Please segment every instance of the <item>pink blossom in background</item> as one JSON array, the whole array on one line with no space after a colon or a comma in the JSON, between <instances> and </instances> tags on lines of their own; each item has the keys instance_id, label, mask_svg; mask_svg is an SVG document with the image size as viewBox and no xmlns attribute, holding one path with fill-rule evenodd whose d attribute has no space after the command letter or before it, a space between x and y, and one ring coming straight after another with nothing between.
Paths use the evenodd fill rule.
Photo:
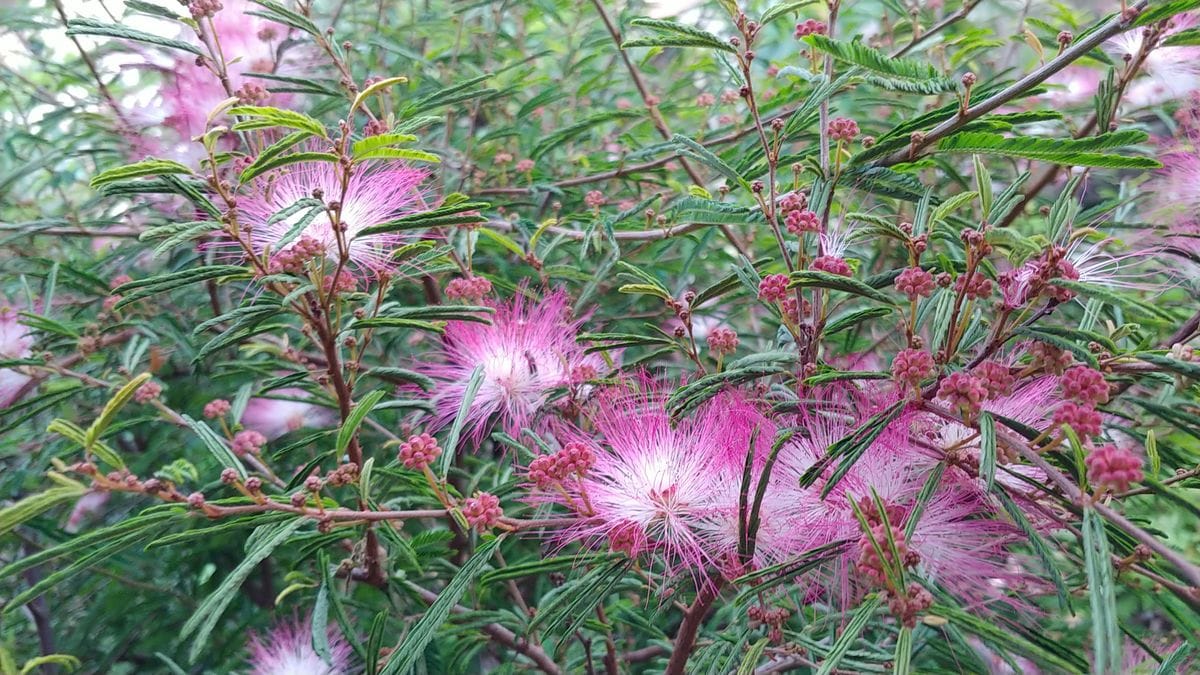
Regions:
<instances>
[{"instance_id":1,"label":"pink blossom in background","mask_svg":"<svg viewBox=\"0 0 1200 675\"><path fill-rule=\"evenodd\" d=\"M285 388L272 391L273 395L299 400L289 400L278 398L255 397L250 399L240 421L245 428L260 433L269 440L273 440L289 432L305 427L321 427L334 422L334 416L331 410L305 401L311 395L302 389Z\"/></svg>"},{"instance_id":2,"label":"pink blossom in background","mask_svg":"<svg viewBox=\"0 0 1200 675\"><path fill-rule=\"evenodd\" d=\"M1143 75L1135 79L1127 89L1123 100L1136 107L1144 107L1184 98L1191 92L1200 88L1200 47L1190 46L1166 46L1158 45L1149 53L1142 67ZM1134 28L1111 38L1103 47L1120 63L1125 55L1136 55L1142 46L1144 36L1142 28ZM1166 33L1166 37L1197 25L1196 15L1185 13L1174 16L1171 20L1172 24Z\"/></svg>"},{"instance_id":3,"label":"pink blossom in background","mask_svg":"<svg viewBox=\"0 0 1200 675\"><path fill-rule=\"evenodd\" d=\"M63 528L67 533L77 533L87 521L97 519L102 513L104 507L109 500L110 495L108 491L93 490L86 493L77 500Z\"/></svg>"},{"instance_id":4,"label":"pink blossom in background","mask_svg":"<svg viewBox=\"0 0 1200 675\"><path fill-rule=\"evenodd\" d=\"M1164 166L1145 185L1152 199L1155 220L1167 226L1159 238L1163 246L1183 253L1195 261L1200 261L1200 151L1194 141L1180 147L1164 146L1158 156Z\"/></svg>"},{"instance_id":5,"label":"pink blossom in background","mask_svg":"<svg viewBox=\"0 0 1200 675\"><path fill-rule=\"evenodd\" d=\"M426 208L426 201L420 187L427 173L401 163L390 162L355 166L341 204L341 221L345 226L350 260L362 270L377 272L394 270L396 266L390 256L403 240L402 236L390 233L359 236L362 231L397 217L417 212ZM295 165L256 182L252 193L240 201L242 220L250 229L249 235L252 248L258 256L269 250L274 254L281 251L279 243L294 225L307 215L309 209L303 209L289 217L271 223L274 214L319 191L327 201L336 201L342 193L339 178L340 166L321 162ZM322 211L306 225L297 238L282 247L284 252L303 242L317 244L329 259L336 260L338 255L337 240L328 214Z\"/></svg>"},{"instance_id":6,"label":"pink blossom in background","mask_svg":"<svg viewBox=\"0 0 1200 675\"><path fill-rule=\"evenodd\" d=\"M348 642L332 627L328 628L329 662L325 661L312 646L312 632L311 617L302 619L296 618L278 623L265 635L251 634L249 645L250 656L248 663L251 675L344 675L350 672L352 649Z\"/></svg>"},{"instance_id":7,"label":"pink blossom in background","mask_svg":"<svg viewBox=\"0 0 1200 675\"><path fill-rule=\"evenodd\" d=\"M0 359L19 359L29 357L34 340L29 328L19 321L19 310L2 297L0 297ZM16 403L16 396L33 377L11 368L0 368L0 408Z\"/></svg>"},{"instance_id":8,"label":"pink blossom in background","mask_svg":"<svg viewBox=\"0 0 1200 675\"><path fill-rule=\"evenodd\" d=\"M1065 68L1050 78L1046 83L1048 90L1040 97L1055 108L1060 108L1090 102L1096 94L1104 73L1097 69L1078 65L1073 65Z\"/></svg>"},{"instance_id":9,"label":"pink blossom in background","mask_svg":"<svg viewBox=\"0 0 1200 675\"><path fill-rule=\"evenodd\" d=\"M438 382L431 398L436 410L433 428L440 428L454 420L464 399L475 368L481 367L482 381L470 404L466 427L473 442L479 444L495 419L509 435L517 435L545 410L554 390L570 386L574 367L585 363L583 349L576 341L580 321L570 317L570 300L564 292L555 291L538 301L519 293L510 300L498 305L488 324L451 320L445 330L440 363L429 363L424 371Z\"/></svg>"}]
</instances>

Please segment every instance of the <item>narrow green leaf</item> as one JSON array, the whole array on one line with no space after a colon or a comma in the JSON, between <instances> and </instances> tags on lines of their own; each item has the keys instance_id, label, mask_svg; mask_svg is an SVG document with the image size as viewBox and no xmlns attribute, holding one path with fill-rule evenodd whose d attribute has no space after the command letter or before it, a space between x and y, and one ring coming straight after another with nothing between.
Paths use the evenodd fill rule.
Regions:
<instances>
[{"instance_id":1,"label":"narrow green leaf","mask_svg":"<svg viewBox=\"0 0 1200 675\"><path fill-rule=\"evenodd\" d=\"M1091 615L1094 668L1095 675L1116 675L1121 672L1122 665L1121 654L1122 637L1119 628L1115 595L1113 567L1103 521L1091 506L1085 506L1083 516L1083 539Z\"/></svg>"},{"instance_id":2,"label":"narrow green leaf","mask_svg":"<svg viewBox=\"0 0 1200 675\"><path fill-rule=\"evenodd\" d=\"M831 675L862 632L882 602L881 596L877 594L870 594L861 604L845 627L816 672L816 675Z\"/></svg>"},{"instance_id":3,"label":"narrow green leaf","mask_svg":"<svg viewBox=\"0 0 1200 675\"><path fill-rule=\"evenodd\" d=\"M358 401L352 409L349 415L340 428L335 447L338 456L344 453L357 431L362 422L379 401L383 399L387 392L383 390L377 390L369 393Z\"/></svg>"}]
</instances>

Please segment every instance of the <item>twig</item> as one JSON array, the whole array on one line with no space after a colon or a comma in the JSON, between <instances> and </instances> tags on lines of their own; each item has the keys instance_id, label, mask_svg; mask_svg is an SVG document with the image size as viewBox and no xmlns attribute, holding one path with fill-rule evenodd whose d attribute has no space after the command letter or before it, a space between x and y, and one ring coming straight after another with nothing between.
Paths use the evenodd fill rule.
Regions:
<instances>
[{"instance_id":1,"label":"twig","mask_svg":"<svg viewBox=\"0 0 1200 675\"><path fill-rule=\"evenodd\" d=\"M910 42L890 55L893 58L898 58L903 56L926 40L968 16L983 0L968 0L958 11L944 18L924 32L914 36Z\"/></svg>"},{"instance_id":2,"label":"twig","mask_svg":"<svg viewBox=\"0 0 1200 675\"><path fill-rule=\"evenodd\" d=\"M693 649L699 629L708 611L719 596L720 581L716 580L701 581L695 599L685 615L676 635L673 651L664 675L683 675L686 671L687 661Z\"/></svg>"},{"instance_id":3,"label":"twig","mask_svg":"<svg viewBox=\"0 0 1200 675\"><path fill-rule=\"evenodd\" d=\"M973 105L963 113L955 116L936 126L906 148L893 153L875 162L875 166L887 166L913 160L918 152L939 140L954 133L969 123L1002 106L1053 75L1085 55L1111 37L1128 29L1130 23L1136 16L1136 12L1129 12L1128 18L1118 15L1084 39L1074 43L1055 58L992 96ZM1140 11L1147 6L1149 0L1138 0L1129 5L1131 10Z\"/></svg>"}]
</instances>

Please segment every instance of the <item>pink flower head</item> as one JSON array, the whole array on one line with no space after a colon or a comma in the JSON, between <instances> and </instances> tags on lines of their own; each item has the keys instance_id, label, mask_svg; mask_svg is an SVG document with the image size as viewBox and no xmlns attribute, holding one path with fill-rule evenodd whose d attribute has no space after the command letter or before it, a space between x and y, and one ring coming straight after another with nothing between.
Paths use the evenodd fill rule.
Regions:
<instances>
[{"instance_id":1,"label":"pink flower head","mask_svg":"<svg viewBox=\"0 0 1200 675\"><path fill-rule=\"evenodd\" d=\"M585 204L592 209L597 209L602 206L607 202L606 196L600 190L592 190L585 194L584 200Z\"/></svg>"},{"instance_id":2,"label":"pink flower head","mask_svg":"<svg viewBox=\"0 0 1200 675\"><path fill-rule=\"evenodd\" d=\"M206 403L203 409L203 414L206 419L217 419L223 417L230 412L232 406L229 401L222 399L214 399Z\"/></svg>"},{"instance_id":3,"label":"pink flower head","mask_svg":"<svg viewBox=\"0 0 1200 675\"><path fill-rule=\"evenodd\" d=\"M1109 386L1102 373L1090 367L1081 365L1072 367L1064 372L1060 379L1063 396L1067 398L1081 403L1094 405L1107 403L1109 398Z\"/></svg>"},{"instance_id":4,"label":"pink flower head","mask_svg":"<svg viewBox=\"0 0 1200 675\"><path fill-rule=\"evenodd\" d=\"M518 161L515 166L515 170L521 173L527 173L532 171L535 167L535 161L531 159L526 158Z\"/></svg>"},{"instance_id":5,"label":"pink flower head","mask_svg":"<svg viewBox=\"0 0 1200 675\"><path fill-rule=\"evenodd\" d=\"M928 351L909 348L900 351L895 358L892 365L892 375L895 380L914 388L919 386L920 382L929 376L933 372L935 365L933 357Z\"/></svg>"},{"instance_id":6,"label":"pink flower head","mask_svg":"<svg viewBox=\"0 0 1200 675\"><path fill-rule=\"evenodd\" d=\"M1061 425L1069 425L1080 437L1090 437L1097 436L1101 433L1102 423L1102 417L1092 406L1080 404L1068 401L1063 403L1054 413L1054 423Z\"/></svg>"},{"instance_id":7,"label":"pink flower head","mask_svg":"<svg viewBox=\"0 0 1200 675\"><path fill-rule=\"evenodd\" d=\"M330 659L327 663L312 646L311 617L278 623L270 632L263 636L252 634L249 642L251 675L344 675L350 672L352 649L339 632L332 628L327 629Z\"/></svg>"},{"instance_id":8,"label":"pink flower head","mask_svg":"<svg viewBox=\"0 0 1200 675\"><path fill-rule=\"evenodd\" d=\"M1141 71L1145 76L1135 80L1126 91L1125 100L1136 106L1152 106L1163 102L1182 99L1190 92L1200 88L1200 48L1193 46L1163 46L1160 41L1149 53L1143 62ZM1146 37L1144 28L1134 28L1117 35L1105 43L1106 50L1118 59L1139 54ZM1174 16L1164 37L1168 37L1181 31L1195 26L1198 17L1188 13Z\"/></svg>"},{"instance_id":9,"label":"pink flower head","mask_svg":"<svg viewBox=\"0 0 1200 675\"><path fill-rule=\"evenodd\" d=\"M1049 102L1052 107L1059 108L1091 101L1095 95L1103 75L1098 69L1077 65L1073 65L1065 68L1047 81L1051 88L1041 97Z\"/></svg>"},{"instance_id":10,"label":"pink flower head","mask_svg":"<svg viewBox=\"0 0 1200 675\"><path fill-rule=\"evenodd\" d=\"M724 561L736 549L738 489L745 457L755 426L761 427L754 453L765 458L774 430L755 408L732 393L722 394L702 405L696 412L673 423L665 407L665 392L646 382L647 390L632 392L621 386L606 391L599 397L591 422L600 440L594 451L594 462L588 471L567 489L571 505L584 517L564 534L565 539L607 544L614 549L650 553L671 573L685 571L699 579L707 566ZM548 490L541 498L547 501L566 502L564 497Z\"/></svg>"},{"instance_id":11,"label":"pink flower head","mask_svg":"<svg viewBox=\"0 0 1200 675\"><path fill-rule=\"evenodd\" d=\"M1183 252L1196 260L1200 260L1200 148L1193 142L1191 146L1172 150L1166 149L1159 155L1164 167L1155 173L1154 178L1146 183L1146 187L1154 199L1156 214L1159 219L1170 225L1164 236L1164 243L1168 248Z\"/></svg>"},{"instance_id":12,"label":"pink flower head","mask_svg":"<svg viewBox=\"0 0 1200 675\"><path fill-rule=\"evenodd\" d=\"M714 105L716 101L716 96L710 92L703 92L698 95L695 101L695 105L698 107L708 107Z\"/></svg>"},{"instance_id":13,"label":"pink flower head","mask_svg":"<svg viewBox=\"0 0 1200 675\"><path fill-rule=\"evenodd\" d=\"M505 432L512 435L527 427L536 415L545 410L555 389L569 386L573 369L585 361L583 350L576 342L579 322L569 318L569 297L559 290L538 302L520 293L507 303L498 306L490 324L453 321L446 326L443 351L444 363L428 366L427 371L440 382L431 399L436 409L434 428L439 428L452 421L457 415L476 366L482 370L482 381L471 402L467 415L467 425L472 441L477 444L482 440L493 418L498 418Z\"/></svg>"},{"instance_id":14,"label":"pink flower head","mask_svg":"<svg viewBox=\"0 0 1200 675\"><path fill-rule=\"evenodd\" d=\"M484 531L495 526L503 514L498 497L486 492L477 492L474 497L466 499L462 507L463 515L470 526L480 531Z\"/></svg>"},{"instance_id":15,"label":"pink flower head","mask_svg":"<svg viewBox=\"0 0 1200 675\"><path fill-rule=\"evenodd\" d=\"M860 132L858 125L854 120L847 118L836 118L829 121L829 134L830 138L836 141L852 141Z\"/></svg>"},{"instance_id":16,"label":"pink flower head","mask_svg":"<svg viewBox=\"0 0 1200 675\"><path fill-rule=\"evenodd\" d=\"M812 263L811 268L814 270L840 276L849 277L853 275L853 270L846 261L842 258L830 255L823 255L815 258Z\"/></svg>"},{"instance_id":17,"label":"pink flower head","mask_svg":"<svg viewBox=\"0 0 1200 675\"><path fill-rule=\"evenodd\" d=\"M427 173L400 163L388 162L354 167L344 197L340 201L340 219L351 262L363 269L379 272L395 269L395 263L389 258L403 237L390 233L358 236L362 231L401 216L417 212L425 208L425 200L419 187ZM318 195L327 202L339 199L342 194L339 178L340 166L322 162L296 165L255 183L255 192L240 201L243 224L248 229L251 246L259 256L269 250L275 255L296 245L296 241L282 246L278 243L309 211L304 208L290 217L270 222L275 214L301 200ZM318 241L329 259L338 260L337 238L328 214L323 210L303 228L298 240Z\"/></svg>"},{"instance_id":18,"label":"pink flower head","mask_svg":"<svg viewBox=\"0 0 1200 675\"><path fill-rule=\"evenodd\" d=\"M949 374L940 384L937 393L938 398L943 399L969 416L974 416L980 409L981 403L987 398L988 390L982 381L969 373L959 371Z\"/></svg>"},{"instance_id":19,"label":"pink flower head","mask_svg":"<svg viewBox=\"0 0 1200 675\"><path fill-rule=\"evenodd\" d=\"M462 300L470 302L479 302L492 292L492 284L486 277L470 276L451 280L447 285L445 292L448 298L454 300Z\"/></svg>"},{"instance_id":20,"label":"pink flower head","mask_svg":"<svg viewBox=\"0 0 1200 675\"><path fill-rule=\"evenodd\" d=\"M819 232L821 228L820 218L817 214L806 209L797 209L786 212L785 220L785 226L788 231L794 234L802 234L806 232Z\"/></svg>"},{"instance_id":21,"label":"pink flower head","mask_svg":"<svg viewBox=\"0 0 1200 675\"><path fill-rule=\"evenodd\" d=\"M285 388L273 391L272 395L288 398L274 398L256 397L249 400L240 422L245 428L259 432L269 440L273 440L289 432L305 427L320 427L333 422L333 416L328 409L308 402L309 394L305 390L294 388Z\"/></svg>"},{"instance_id":22,"label":"pink flower head","mask_svg":"<svg viewBox=\"0 0 1200 675\"><path fill-rule=\"evenodd\" d=\"M1128 490L1131 483L1143 481L1142 458L1129 449L1110 444L1093 449L1085 459L1088 471L1088 479L1094 486L1107 488L1118 491Z\"/></svg>"},{"instance_id":23,"label":"pink flower head","mask_svg":"<svg viewBox=\"0 0 1200 675\"><path fill-rule=\"evenodd\" d=\"M821 35L825 35L828 29L826 23L813 19L808 19L795 25L794 36L798 39L814 34Z\"/></svg>"},{"instance_id":24,"label":"pink flower head","mask_svg":"<svg viewBox=\"0 0 1200 675\"><path fill-rule=\"evenodd\" d=\"M436 439L428 433L411 436L407 441L401 444L398 456L399 461L408 469L423 470L441 454L441 449Z\"/></svg>"},{"instance_id":25,"label":"pink flower head","mask_svg":"<svg viewBox=\"0 0 1200 675\"><path fill-rule=\"evenodd\" d=\"M783 300L787 295L788 276L784 274L771 274L764 277L760 283L758 294L758 298L770 302L777 302Z\"/></svg>"},{"instance_id":26,"label":"pink flower head","mask_svg":"<svg viewBox=\"0 0 1200 675\"><path fill-rule=\"evenodd\" d=\"M0 296L0 358L9 359L29 358L34 340L29 327L20 322L17 309L9 305L4 298ZM14 369L4 368L0 370L0 407L5 407L15 403L16 396L31 381L32 377Z\"/></svg>"},{"instance_id":27,"label":"pink flower head","mask_svg":"<svg viewBox=\"0 0 1200 675\"><path fill-rule=\"evenodd\" d=\"M134 394L135 401L139 403L146 404L158 398L162 391L162 386L152 380L146 382L138 387Z\"/></svg>"},{"instance_id":28,"label":"pink flower head","mask_svg":"<svg viewBox=\"0 0 1200 675\"><path fill-rule=\"evenodd\" d=\"M268 441L266 437L261 433L257 431L247 429L237 433L234 437L232 442L231 449L236 455L255 454L259 453Z\"/></svg>"},{"instance_id":29,"label":"pink flower head","mask_svg":"<svg viewBox=\"0 0 1200 675\"><path fill-rule=\"evenodd\" d=\"M731 354L735 352L739 342L738 334L730 328L722 326L714 329L707 335L707 342L710 353L714 356L721 356Z\"/></svg>"},{"instance_id":30,"label":"pink flower head","mask_svg":"<svg viewBox=\"0 0 1200 675\"><path fill-rule=\"evenodd\" d=\"M936 282L930 272L920 267L905 268L895 279L895 288L902 293L906 294L913 301L918 297L930 297L937 287Z\"/></svg>"},{"instance_id":31,"label":"pink flower head","mask_svg":"<svg viewBox=\"0 0 1200 675\"><path fill-rule=\"evenodd\" d=\"M988 391L988 398L993 399L1011 394L1016 380L1009 365L993 360L982 362L972 370L972 374L980 380Z\"/></svg>"}]
</instances>

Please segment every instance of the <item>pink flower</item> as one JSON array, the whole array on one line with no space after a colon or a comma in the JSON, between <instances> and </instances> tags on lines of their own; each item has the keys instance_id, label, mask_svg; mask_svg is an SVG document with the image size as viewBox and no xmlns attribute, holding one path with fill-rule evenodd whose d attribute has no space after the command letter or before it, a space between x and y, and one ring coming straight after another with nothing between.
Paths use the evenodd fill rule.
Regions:
<instances>
[{"instance_id":1,"label":"pink flower","mask_svg":"<svg viewBox=\"0 0 1200 675\"><path fill-rule=\"evenodd\" d=\"M933 372L935 365L933 357L928 351L908 348L900 351L895 358L892 365L892 375L894 379L911 387L916 387Z\"/></svg>"},{"instance_id":2,"label":"pink flower","mask_svg":"<svg viewBox=\"0 0 1200 675\"><path fill-rule=\"evenodd\" d=\"M797 209L788 211L785 217L785 225L787 230L794 234L802 234L806 232L819 232L821 228L820 218L817 214L806 209Z\"/></svg>"},{"instance_id":3,"label":"pink flower","mask_svg":"<svg viewBox=\"0 0 1200 675\"><path fill-rule=\"evenodd\" d=\"M273 440L289 432L304 427L321 427L333 422L333 414L327 409L308 402L309 393L301 389L283 388L271 393L288 399L257 397L250 399L240 421L245 428L259 432L269 440Z\"/></svg>"},{"instance_id":4,"label":"pink flower","mask_svg":"<svg viewBox=\"0 0 1200 675\"><path fill-rule=\"evenodd\" d=\"M919 267L905 268L897 277L895 281L895 289L907 295L912 301L919 297L929 297L937 287L936 283L931 273Z\"/></svg>"},{"instance_id":5,"label":"pink flower","mask_svg":"<svg viewBox=\"0 0 1200 675\"><path fill-rule=\"evenodd\" d=\"M350 672L352 649L341 635L333 628L327 629L330 658L328 664L312 647L311 617L278 623L270 632L263 636L252 634L249 642L251 675L344 675Z\"/></svg>"},{"instance_id":6,"label":"pink flower","mask_svg":"<svg viewBox=\"0 0 1200 675\"><path fill-rule=\"evenodd\" d=\"M1153 197L1156 208L1155 212L1158 220L1171 225L1164 235L1164 243L1168 248L1183 252L1190 257L1200 261L1200 186L1200 151L1193 142L1192 146L1175 149L1164 148L1158 157L1164 165L1145 186Z\"/></svg>"},{"instance_id":7,"label":"pink flower","mask_svg":"<svg viewBox=\"0 0 1200 675\"><path fill-rule=\"evenodd\" d=\"M73 508L63 529L69 533L77 533L86 522L100 516L104 507L109 499L110 493L106 491L93 490L86 493L79 498Z\"/></svg>"},{"instance_id":8,"label":"pink flower","mask_svg":"<svg viewBox=\"0 0 1200 675\"><path fill-rule=\"evenodd\" d=\"M983 384L988 391L988 398L993 399L1011 394L1015 382L1015 378L1008 365L995 361L985 361L974 368L972 372Z\"/></svg>"},{"instance_id":9,"label":"pink flower","mask_svg":"<svg viewBox=\"0 0 1200 675\"><path fill-rule=\"evenodd\" d=\"M4 298L0 296L0 359L18 359L30 357L34 340L29 328L19 321L18 310L8 304ZM33 378L29 375L11 368L2 368L0 372L0 407L6 407L15 403L17 395Z\"/></svg>"},{"instance_id":10,"label":"pink flower","mask_svg":"<svg viewBox=\"0 0 1200 675\"><path fill-rule=\"evenodd\" d=\"M807 19L804 21L796 24L794 32L794 36L798 39L814 34L821 35L825 35L828 29L826 23L813 19Z\"/></svg>"},{"instance_id":11,"label":"pink flower","mask_svg":"<svg viewBox=\"0 0 1200 675\"><path fill-rule=\"evenodd\" d=\"M1051 88L1041 96L1055 108L1060 108L1091 101L1095 95L1102 78L1101 72L1097 69L1084 66L1074 65L1066 67L1047 81Z\"/></svg>"},{"instance_id":12,"label":"pink flower","mask_svg":"<svg viewBox=\"0 0 1200 675\"><path fill-rule=\"evenodd\" d=\"M247 429L239 432L234 437L231 446L232 451L237 455L254 454L259 453L267 442L267 438L264 435L257 431Z\"/></svg>"},{"instance_id":13,"label":"pink flower","mask_svg":"<svg viewBox=\"0 0 1200 675\"><path fill-rule=\"evenodd\" d=\"M830 138L836 141L851 141L860 133L858 125L854 120L847 118L836 118L829 121L828 126Z\"/></svg>"},{"instance_id":14,"label":"pink flower","mask_svg":"<svg viewBox=\"0 0 1200 675\"><path fill-rule=\"evenodd\" d=\"M1190 92L1200 88L1200 48L1193 46L1163 46L1160 42L1147 55L1140 71L1145 75L1135 80L1126 91L1125 100L1136 106L1150 106L1168 101L1182 99ZM1145 29L1135 27L1112 38L1105 43L1106 49L1118 60L1138 54L1145 39ZM1174 16L1164 38L1195 26L1197 19L1193 14L1185 13Z\"/></svg>"},{"instance_id":15,"label":"pink flower","mask_svg":"<svg viewBox=\"0 0 1200 675\"><path fill-rule=\"evenodd\" d=\"M434 437L426 433L411 436L407 441L401 444L397 459L407 468L422 471L441 454L441 449Z\"/></svg>"},{"instance_id":16,"label":"pink flower","mask_svg":"<svg viewBox=\"0 0 1200 675\"><path fill-rule=\"evenodd\" d=\"M478 302L492 292L492 283L484 277L470 276L451 280L447 285L445 292L448 298L454 300L463 300L471 302Z\"/></svg>"},{"instance_id":17,"label":"pink flower","mask_svg":"<svg viewBox=\"0 0 1200 675\"><path fill-rule=\"evenodd\" d=\"M1128 490L1131 483L1143 481L1142 459L1130 449L1109 444L1091 450L1085 460L1088 471L1088 479L1095 486L1120 491Z\"/></svg>"},{"instance_id":18,"label":"pink flower","mask_svg":"<svg viewBox=\"0 0 1200 675\"><path fill-rule=\"evenodd\" d=\"M530 172L535 168L535 164L534 160L526 158L518 161L515 166L515 170L521 173L526 173Z\"/></svg>"},{"instance_id":19,"label":"pink flower","mask_svg":"<svg viewBox=\"0 0 1200 675\"><path fill-rule=\"evenodd\" d=\"M147 381L136 389L134 396L135 401L142 404L148 403L158 398L162 391L162 386L153 381Z\"/></svg>"},{"instance_id":20,"label":"pink flower","mask_svg":"<svg viewBox=\"0 0 1200 675\"><path fill-rule=\"evenodd\" d=\"M713 356L719 356L731 354L736 350L739 340L737 333L731 329L723 326L715 329L707 336L707 342L709 349Z\"/></svg>"},{"instance_id":21,"label":"pink flower","mask_svg":"<svg viewBox=\"0 0 1200 675\"><path fill-rule=\"evenodd\" d=\"M697 96L695 103L696 107L709 107L715 104L716 100L716 96L710 92L703 92Z\"/></svg>"},{"instance_id":22,"label":"pink flower","mask_svg":"<svg viewBox=\"0 0 1200 675\"><path fill-rule=\"evenodd\" d=\"M816 271L824 272L830 274L849 277L853 275L853 271L847 262L842 258L830 255L817 256L812 262L811 268Z\"/></svg>"},{"instance_id":23,"label":"pink flower","mask_svg":"<svg viewBox=\"0 0 1200 675\"><path fill-rule=\"evenodd\" d=\"M507 434L516 435L548 407L553 390L569 385L573 367L584 363L583 349L575 342L579 323L569 318L569 299L562 291L552 293L539 302L520 294L497 308L490 324L453 321L446 326L442 364L431 364L426 370L439 382L432 399L436 412L433 428L440 428L454 419L465 397L474 370L479 367L482 373L482 381L470 404L466 419L471 439L478 445L494 418L498 418Z\"/></svg>"},{"instance_id":24,"label":"pink flower","mask_svg":"<svg viewBox=\"0 0 1200 675\"><path fill-rule=\"evenodd\" d=\"M758 294L758 298L770 302L777 302L783 300L787 295L788 276L784 274L771 274L764 277L760 283Z\"/></svg>"},{"instance_id":25,"label":"pink flower","mask_svg":"<svg viewBox=\"0 0 1200 675\"><path fill-rule=\"evenodd\" d=\"M960 371L952 373L942 380L937 392L937 397L945 400L954 407L959 409L968 415L973 416L980 410L980 404L987 398L988 390L981 380L965 372Z\"/></svg>"},{"instance_id":26,"label":"pink flower","mask_svg":"<svg viewBox=\"0 0 1200 675\"><path fill-rule=\"evenodd\" d=\"M338 165L323 162L294 165L255 182L255 192L240 201L243 224L250 230L249 239L255 253L286 251L297 243L280 245L280 240L309 212L306 208L286 218L270 222L277 212L317 193L327 202L340 200L340 220L345 229L344 236L349 252L349 260L361 268L377 272L393 270L396 265L389 258L403 237L392 233L359 236L362 231L396 218L423 210L427 204L419 187L427 173L396 162L355 166L343 199ZM327 213L323 209L303 229L298 239L319 242L329 260L338 260L337 238Z\"/></svg>"},{"instance_id":27,"label":"pink flower","mask_svg":"<svg viewBox=\"0 0 1200 675\"><path fill-rule=\"evenodd\" d=\"M1054 413L1054 423L1061 425L1068 425L1078 434L1082 437L1090 437L1097 436L1101 433L1102 417L1091 405L1083 405L1068 401L1063 403Z\"/></svg>"},{"instance_id":28,"label":"pink flower","mask_svg":"<svg viewBox=\"0 0 1200 675\"><path fill-rule=\"evenodd\" d=\"M474 497L466 499L462 509L463 515L470 526L480 531L484 531L495 526L503 514L502 510L499 505L499 498L487 492L477 492Z\"/></svg>"},{"instance_id":29,"label":"pink flower","mask_svg":"<svg viewBox=\"0 0 1200 675\"><path fill-rule=\"evenodd\" d=\"M229 401L222 399L215 399L204 405L203 414L206 419L217 419L223 417L231 411L231 405Z\"/></svg>"},{"instance_id":30,"label":"pink flower","mask_svg":"<svg viewBox=\"0 0 1200 675\"><path fill-rule=\"evenodd\" d=\"M1109 398L1109 386L1102 373L1087 366L1074 366L1065 371L1060 380L1063 396L1067 398L1081 403L1094 405L1107 403Z\"/></svg>"},{"instance_id":31,"label":"pink flower","mask_svg":"<svg viewBox=\"0 0 1200 675\"><path fill-rule=\"evenodd\" d=\"M601 191L597 190L592 190L585 194L584 200L585 204L592 209L597 209L602 206L607 202L607 199Z\"/></svg>"}]
</instances>

